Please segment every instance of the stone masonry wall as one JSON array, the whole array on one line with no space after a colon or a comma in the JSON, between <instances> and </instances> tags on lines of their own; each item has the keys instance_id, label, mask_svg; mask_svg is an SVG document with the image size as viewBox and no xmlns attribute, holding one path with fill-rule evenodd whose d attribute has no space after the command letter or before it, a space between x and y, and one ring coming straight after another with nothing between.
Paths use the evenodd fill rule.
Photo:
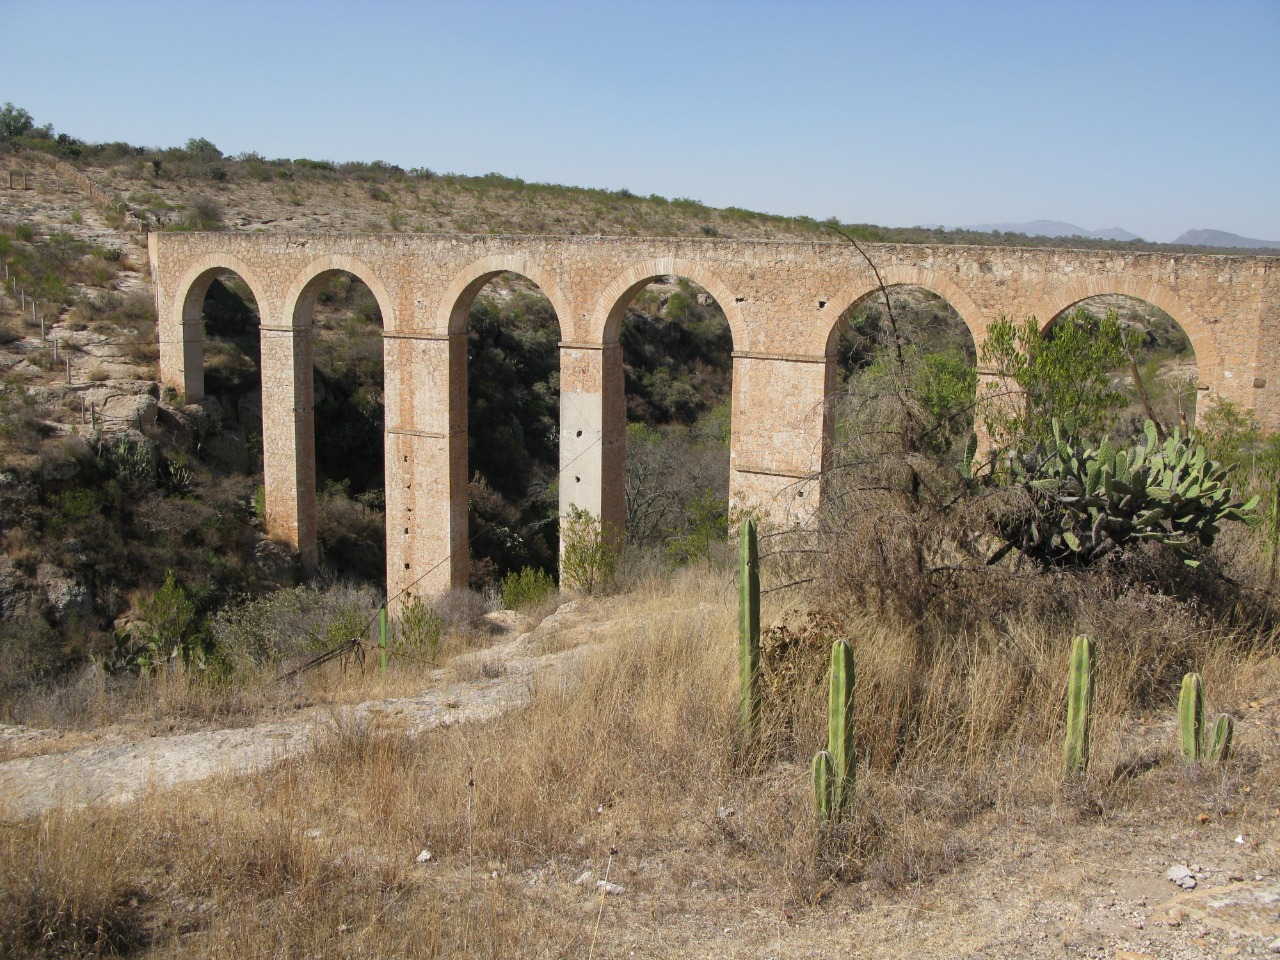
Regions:
<instances>
[{"instance_id":1,"label":"stone masonry wall","mask_svg":"<svg viewBox=\"0 0 1280 960\"><path fill-rule=\"evenodd\" d=\"M825 411L837 322L850 306L878 291L874 275L858 251L844 243L581 237L374 235L151 234L149 248L158 306L162 380L193 398L203 392L201 308L209 281L221 271L235 271L254 293L262 316L264 419L275 422L264 447L269 529L311 562L315 556L314 436L310 395L309 293L326 273L344 269L367 283L382 307L386 377L388 593L429 592L465 584L467 573L466 316L483 283L498 272L515 271L536 283L551 301L561 326L561 511L578 505L614 524L624 516L625 416L618 331L629 298L654 276L684 276L704 286L728 316L735 350L730 490L733 504L761 509L778 523L801 522L816 504L827 435ZM1269 431L1280 425L1280 258L870 243L865 247L887 284L918 284L942 296L957 310L979 345L993 319L1034 317L1044 325L1081 300L1102 293L1130 294L1162 308L1182 326L1195 349L1202 391L1254 411Z\"/></svg>"}]
</instances>

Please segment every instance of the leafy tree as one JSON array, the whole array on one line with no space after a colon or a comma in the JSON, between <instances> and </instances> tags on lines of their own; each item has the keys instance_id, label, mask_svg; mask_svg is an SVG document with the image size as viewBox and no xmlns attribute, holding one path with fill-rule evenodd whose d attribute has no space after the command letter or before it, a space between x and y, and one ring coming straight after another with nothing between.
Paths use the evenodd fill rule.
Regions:
<instances>
[{"instance_id":1,"label":"leafy tree","mask_svg":"<svg viewBox=\"0 0 1280 960\"><path fill-rule=\"evenodd\" d=\"M193 159L212 162L223 158L223 152L206 138L191 138L186 143L185 150Z\"/></svg>"},{"instance_id":2,"label":"leafy tree","mask_svg":"<svg viewBox=\"0 0 1280 960\"><path fill-rule=\"evenodd\" d=\"M24 109L16 107L10 102L5 102L0 111L0 142L6 141L29 134L34 128L34 122L29 112Z\"/></svg>"},{"instance_id":3,"label":"leafy tree","mask_svg":"<svg viewBox=\"0 0 1280 960\"><path fill-rule=\"evenodd\" d=\"M984 417L987 434L1001 446L1022 446L1050 440L1053 434L1052 422L1057 419L1067 436L1096 440L1110 428L1110 413L1125 403L1127 397L1113 386L1111 373L1125 362L1127 354L1123 333L1114 310L1100 319L1078 308L1041 336L1037 321L1030 317L1020 325L1003 317L991 325L981 348L982 363L1008 387L1016 391L1016 396L986 397Z\"/></svg>"}]
</instances>

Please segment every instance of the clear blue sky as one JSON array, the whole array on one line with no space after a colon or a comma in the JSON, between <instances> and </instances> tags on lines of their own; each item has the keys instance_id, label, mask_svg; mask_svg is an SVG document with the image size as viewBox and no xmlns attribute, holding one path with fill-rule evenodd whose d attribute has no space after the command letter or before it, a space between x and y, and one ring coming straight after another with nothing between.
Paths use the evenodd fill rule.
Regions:
<instances>
[{"instance_id":1,"label":"clear blue sky","mask_svg":"<svg viewBox=\"0 0 1280 960\"><path fill-rule=\"evenodd\" d=\"M1164 242L1189 228L1217 228L1260 239L1280 239L1280 0L969 2L781 2L514 2L182 2L0 0L0 97L84 140L168 146L205 136L229 154L252 150L269 157L374 160L468 174L496 171L526 179L696 198L710 204L890 225L943 224L1060 219L1091 229L1118 226Z\"/></svg>"}]
</instances>

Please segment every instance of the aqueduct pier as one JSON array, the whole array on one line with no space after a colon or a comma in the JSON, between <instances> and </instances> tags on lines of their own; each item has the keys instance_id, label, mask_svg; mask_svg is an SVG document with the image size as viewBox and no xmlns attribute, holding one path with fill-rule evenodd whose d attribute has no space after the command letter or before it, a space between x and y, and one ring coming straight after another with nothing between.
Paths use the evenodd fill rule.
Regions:
<instances>
[{"instance_id":1,"label":"aqueduct pier","mask_svg":"<svg viewBox=\"0 0 1280 960\"><path fill-rule=\"evenodd\" d=\"M468 565L466 326L471 305L488 280L507 270L534 281L551 301L560 325L560 512L576 505L619 527L624 521L625 399L619 329L629 301L654 278L682 275L713 294L728 319L734 345L730 493L734 504L757 507L781 522L809 513L820 494L819 475L831 434L827 400L835 385L838 321L847 309L880 289L867 261L848 243L582 237L162 233L149 236L150 261L158 304L161 381L193 399L203 396L203 303L211 280L230 270L252 290L260 314L264 467L267 531L297 548L305 568L317 558L311 318L317 294L334 271L347 271L369 285L383 317L388 596L407 588L426 593L466 584ZM886 285L921 285L950 301L980 346L989 323L1000 317L1036 317L1044 326L1079 301L1100 294L1125 294L1160 306L1184 329L1197 355L1202 400L1223 398L1253 412L1268 430L1280 430L1280 258L1000 247L866 244Z\"/></svg>"}]
</instances>

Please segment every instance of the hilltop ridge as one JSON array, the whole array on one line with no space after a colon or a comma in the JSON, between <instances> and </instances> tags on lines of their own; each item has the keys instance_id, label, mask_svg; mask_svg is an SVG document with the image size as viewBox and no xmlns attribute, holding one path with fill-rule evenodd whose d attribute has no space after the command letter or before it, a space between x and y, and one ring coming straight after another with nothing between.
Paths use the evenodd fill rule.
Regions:
<instances>
[{"instance_id":1,"label":"hilltop ridge","mask_svg":"<svg viewBox=\"0 0 1280 960\"><path fill-rule=\"evenodd\" d=\"M1050 224L1070 230L1052 230L1032 224L982 225L974 228L896 227L770 214L737 207L716 208L687 197L639 196L626 189L608 190L529 182L497 173L474 176L437 172L425 167L406 169L380 161L342 163L304 158L268 159L254 152L228 156L206 139L191 139L182 147L159 149L121 143L85 144L63 136L57 140L26 136L10 139L0 176L23 184L54 176L83 176L112 207L117 224L152 230L221 229L308 232L354 232L722 237L740 239L833 239L835 227L860 241L1216 253L1220 248L1204 243L1161 244L1148 242L1118 229L1090 233L1066 224ZM1234 251L1275 255L1269 243L1253 249L1233 243ZM58 174L50 165L60 161Z\"/></svg>"}]
</instances>

